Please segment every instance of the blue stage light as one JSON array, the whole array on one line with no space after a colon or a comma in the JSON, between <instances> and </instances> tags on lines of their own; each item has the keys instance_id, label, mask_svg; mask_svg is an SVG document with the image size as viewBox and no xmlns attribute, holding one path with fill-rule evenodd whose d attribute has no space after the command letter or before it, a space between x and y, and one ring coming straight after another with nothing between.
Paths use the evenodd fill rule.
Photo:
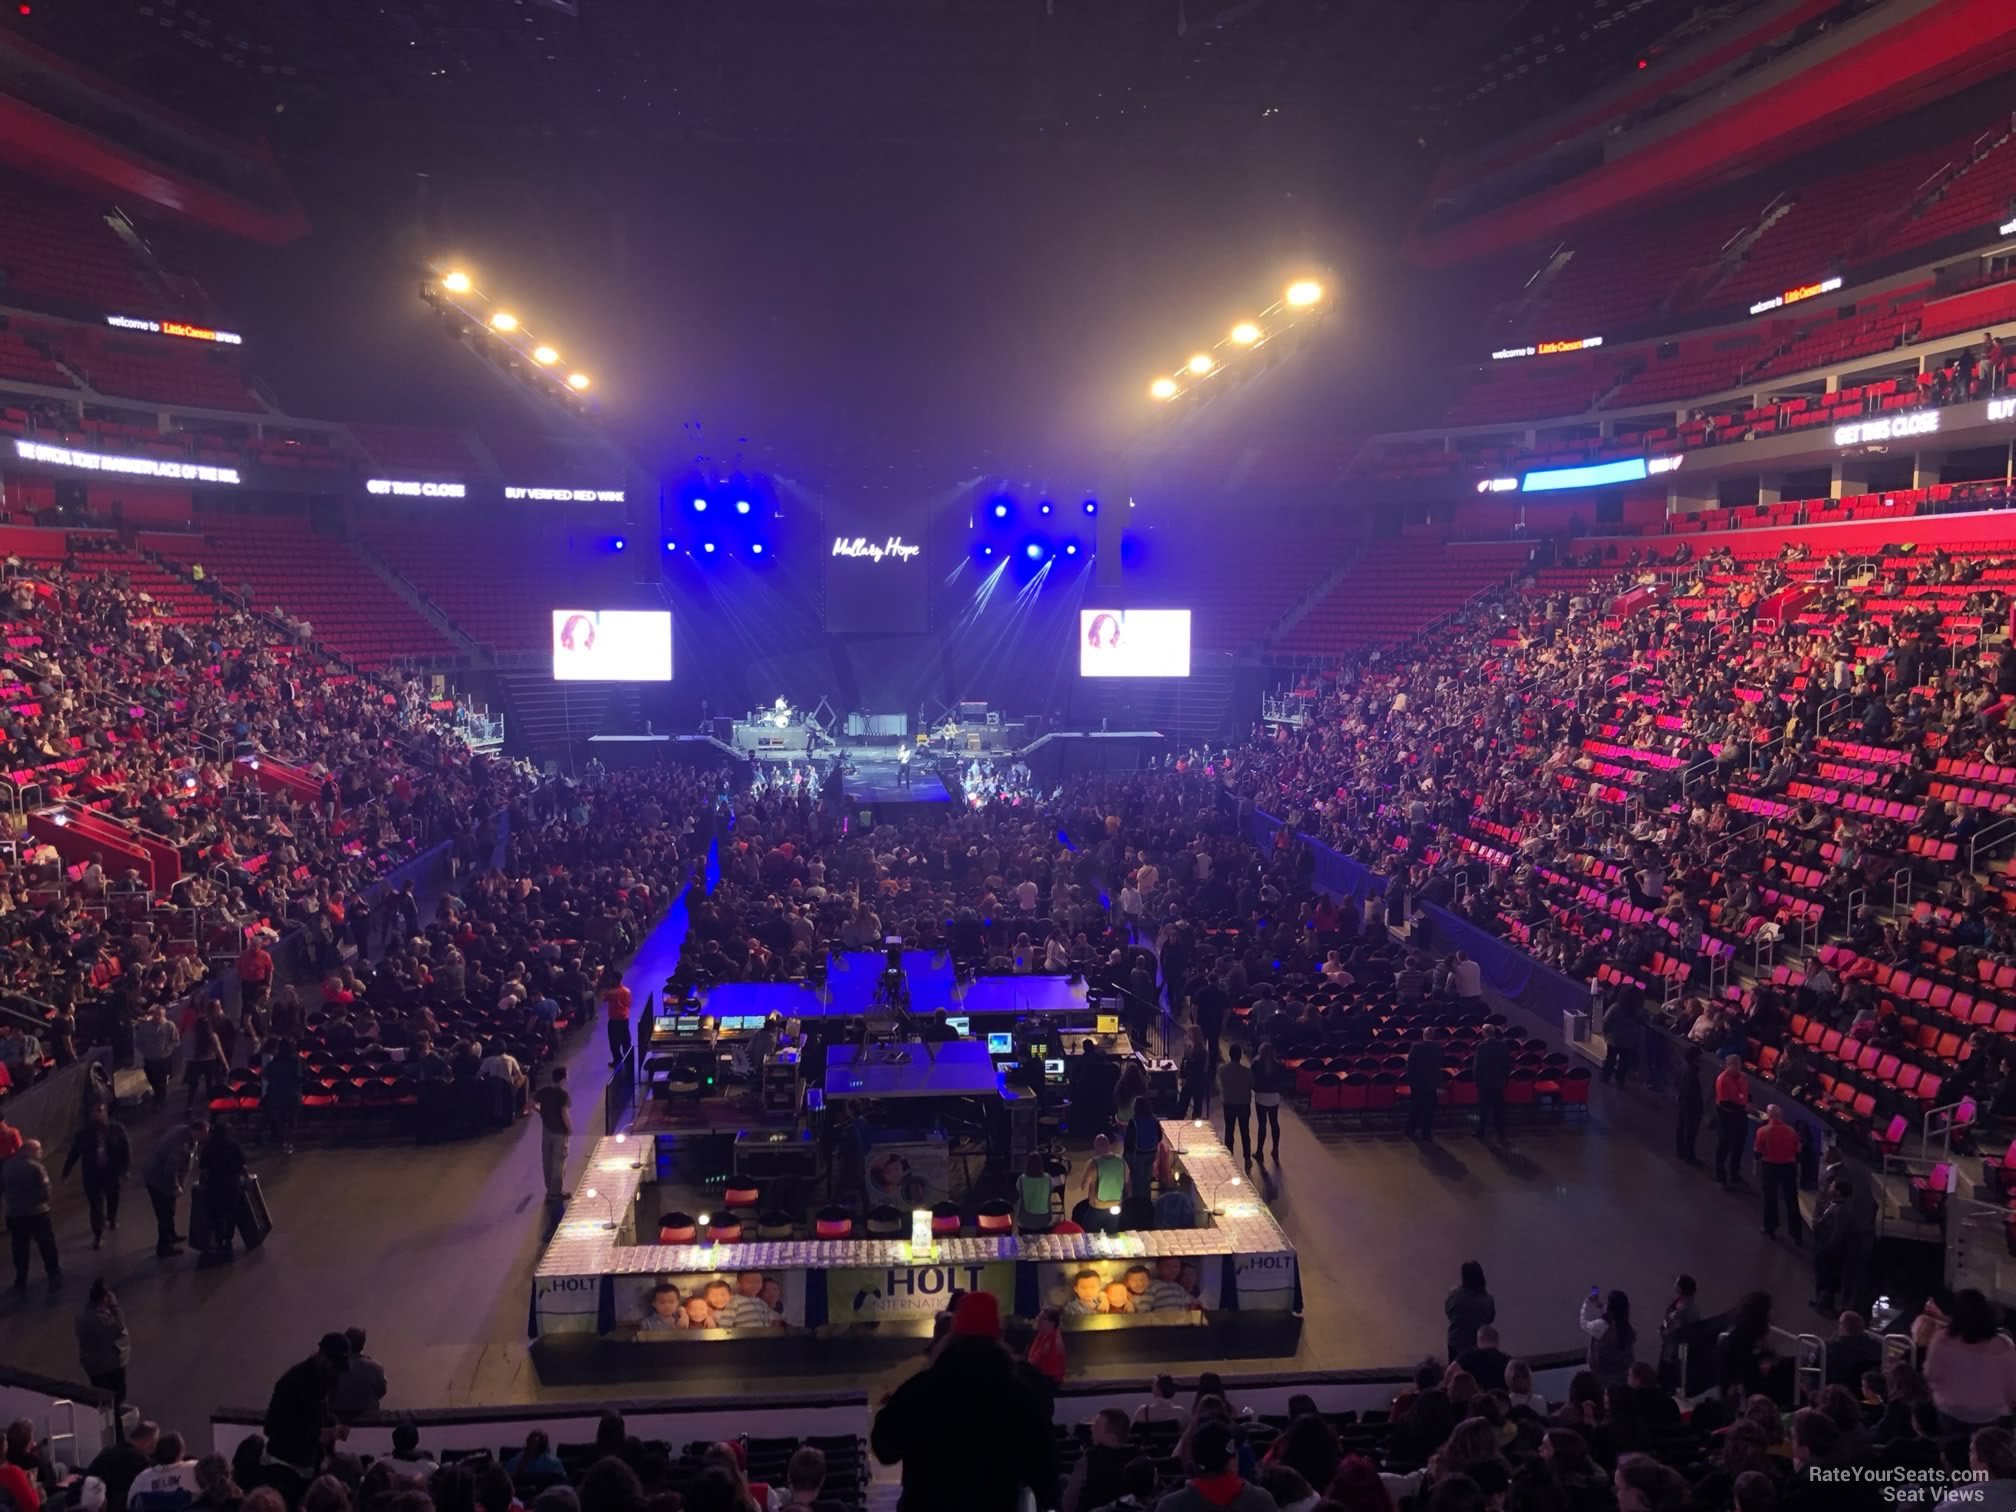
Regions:
<instances>
[{"instance_id":1,"label":"blue stage light","mask_svg":"<svg viewBox=\"0 0 2016 1512\"><path fill-rule=\"evenodd\" d=\"M736 512L740 515L746 515L750 513L751 505L749 501L745 499L737 499L735 506Z\"/></svg>"},{"instance_id":2,"label":"blue stage light","mask_svg":"<svg viewBox=\"0 0 2016 1512\"><path fill-rule=\"evenodd\" d=\"M980 548L982 557L991 557L994 553L994 548L990 545L984 545Z\"/></svg>"},{"instance_id":3,"label":"blue stage light","mask_svg":"<svg viewBox=\"0 0 2016 1512\"><path fill-rule=\"evenodd\" d=\"M1073 542L1065 546L1064 551L1067 556L1077 556L1079 549L1077 543Z\"/></svg>"},{"instance_id":4,"label":"blue stage light","mask_svg":"<svg viewBox=\"0 0 2016 1512\"><path fill-rule=\"evenodd\" d=\"M1043 546L1035 542L1031 542L1025 548L1025 555L1032 561L1041 559L1045 554Z\"/></svg>"},{"instance_id":5,"label":"blue stage light","mask_svg":"<svg viewBox=\"0 0 2016 1512\"><path fill-rule=\"evenodd\" d=\"M669 552L676 550L676 542L672 537L666 537L663 543L663 549Z\"/></svg>"},{"instance_id":6,"label":"blue stage light","mask_svg":"<svg viewBox=\"0 0 2016 1512\"><path fill-rule=\"evenodd\" d=\"M696 513L705 513L708 507L708 502L706 498L702 497L697 497L692 500L692 507Z\"/></svg>"},{"instance_id":7,"label":"blue stage light","mask_svg":"<svg viewBox=\"0 0 2016 1512\"><path fill-rule=\"evenodd\" d=\"M712 541L703 543L703 551L707 554L714 554L716 551L716 543Z\"/></svg>"},{"instance_id":8,"label":"blue stage light","mask_svg":"<svg viewBox=\"0 0 2016 1512\"><path fill-rule=\"evenodd\" d=\"M613 550L617 552L622 552L626 547L627 542L621 537L615 537L612 543Z\"/></svg>"},{"instance_id":9,"label":"blue stage light","mask_svg":"<svg viewBox=\"0 0 2016 1512\"><path fill-rule=\"evenodd\" d=\"M1039 505L1039 513L1046 516L1052 514L1053 510L1053 505L1050 501L1046 500Z\"/></svg>"},{"instance_id":10,"label":"blue stage light","mask_svg":"<svg viewBox=\"0 0 2016 1512\"><path fill-rule=\"evenodd\" d=\"M993 516L997 519L1005 519L1009 512L1009 506L1004 502L997 502L992 509Z\"/></svg>"},{"instance_id":11,"label":"blue stage light","mask_svg":"<svg viewBox=\"0 0 2016 1512\"><path fill-rule=\"evenodd\" d=\"M766 549L763 543L759 542L755 542L751 544L752 554L759 556L763 555Z\"/></svg>"},{"instance_id":12,"label":"blue stage light","mask_svg":"<svg viewBox=\"0 0 2016 1512\"><path fill-rule=\"evenodd\" d=\"M1083 504L1083 512L1087 515L1095 515L1097 511L1097 504L1095 500L1091 499L1086 499Z\"/></svg>"}]
</instances>

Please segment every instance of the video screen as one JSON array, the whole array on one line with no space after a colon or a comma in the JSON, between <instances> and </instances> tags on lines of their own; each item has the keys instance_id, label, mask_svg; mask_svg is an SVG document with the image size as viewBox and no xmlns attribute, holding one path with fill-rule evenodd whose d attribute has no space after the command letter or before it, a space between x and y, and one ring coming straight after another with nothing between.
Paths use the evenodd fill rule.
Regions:
<instances>
[{"instance_id":1,"label":"video screen","mask_svg":"<svg viewBox=\"0 0 2016 1512\"><path fill-rule=\"evenodd\" d=\"M1014 1054L1012 1030L1007 1032L989 1032L986 1036L987 1049L990 1056L1005 1056Z\"/></svg>"},{"instance_id":2,"label":"video screen","mask_svg":"<svg viewBox=\"0 0 2016 1512\"><path fill-rule=\"evenodd\" d=\"M1080 675L1084 677L1188 677L1190 673L1190 610L1156 609L1081 609L1079 632Z\"/></svg>"},{"instance_id":3,"label":"video screen","mask_svg":"<svg viewBox=\"0 0 2016 1512\"><path fill-rule=\"evenodd\" d=\"M556 609L552 611L553 675L555 681L668 682L673 678L671 613L663 611Z\"/></svg>"},{"instance_id":4,"label":"video screen","mask_svg":"<svg viewBox=\"0 0 2016 1512\"><path fill-rule=\"evenodd\" d=\"M892 518L901 518L906 512L871 506L843 509L829 505L825 523L830 540L823 553L825 568L825 628L834 633L916 633L929 628L930 578L922 545L923 533L913 524L906 528L892 528Z\"/></svg>"}]
</instances>

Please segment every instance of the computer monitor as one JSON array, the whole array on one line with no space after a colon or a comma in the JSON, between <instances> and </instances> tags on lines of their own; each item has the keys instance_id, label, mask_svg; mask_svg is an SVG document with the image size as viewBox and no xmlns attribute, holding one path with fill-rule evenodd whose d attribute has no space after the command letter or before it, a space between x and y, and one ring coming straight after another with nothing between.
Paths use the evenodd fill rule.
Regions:
<instances>
[{"instance_id":1,"label":"computer monitor","mask_svg":"<svg viewBox=\"0 0 2016 1512\"><path fill-rule=\"evenodd\" d=\"M1044 1070L1047 1081L1060 1082L1066 1078L1066 1062L1060 1058L1053 1058L1044 1060Z\"/></svg>"},{"instance_id":2,"label":"computer monitor","mask_svg":"<svg viewBox=\"0 0 2016 1512\"><path fill-rule=\"evenodd\" d=\"M1095 1016L1095 1033L1103 1035L1114 1035L1120 1032L1120 1017L1116 1014L1100 1013Z\"/></svg>"},{"instance_id":3,"label":"computer monitor","mask_svg":"<svg viewBox=\"0 0 2016 1512\"><path fill-rule=\"evenodd\" d=\"M988 1054L993 1057L1008 1056L1014 1053L1012 1031L997 1031L987 1033L986 1040Z\"/></svg>"},{"instance_id":4,"label":"computer monitor","mask_svg":"<svg viewBox=\"0 0 2016 1512\"><path fill-rule=\"evenodd\" d=\"M681 1015L676 1018L674 1024L674 1030L676 1034L688 1035L697 1033L700 1028L701 1020L699 1015Z\"/></svg>"},{"instance_id":5,"label":"computer monitor","mask_svg":"<svg viewBox=\"0 0 2016 1512\"><path fill-rule=\"evenodd\" d=\"M971 1033L971 1021L970 1016L962 1015L947 1015L945 1022L960 1037L968 1037Z\"/></svg>"}]
</instances>

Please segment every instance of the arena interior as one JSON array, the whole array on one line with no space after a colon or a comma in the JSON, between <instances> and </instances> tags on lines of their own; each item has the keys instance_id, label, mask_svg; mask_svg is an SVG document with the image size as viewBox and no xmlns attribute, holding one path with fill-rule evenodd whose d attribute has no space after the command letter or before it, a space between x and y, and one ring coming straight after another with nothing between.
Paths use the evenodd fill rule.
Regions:
<instances>
[{"instance_id":1,"label":"arena interior","mask_svg":"<svg viewBox=\"0 0 2016 1512\"><path fill-rule=\"evenodd\" d=\"M2016 1506L2016 8L2006 0L758 0L725 8L639 0L23 0L0 9L0 1176L14 1287L0 1294L0 1510L108 1512L1731 1512Z\"/></svg>"}]
</instances>

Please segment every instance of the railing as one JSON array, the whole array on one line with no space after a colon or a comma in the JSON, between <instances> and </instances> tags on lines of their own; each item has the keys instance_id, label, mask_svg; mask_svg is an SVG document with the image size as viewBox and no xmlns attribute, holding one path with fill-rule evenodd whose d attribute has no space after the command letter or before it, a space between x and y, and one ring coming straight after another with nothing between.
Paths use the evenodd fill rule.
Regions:
<instances>
[{"instance_id":1,"label":"railing","mask_svg":"<svg viewBox=\"0 0 2016 1512\"><path fill-rule=\"evenodd\" d=\"M1892 875L1890 879L1892 898L1891 908L1893 913L1898 913L1909 907L1911 900L1913 878L1909 867L1900 867Z\"/></svg>"},{"instance_id":2,"label":"railing","mask_svg":"<svg viewBox=\"0 0 2016 1512\"><path fill-rule=\"evenodd\" d=\"M612 1070L604 1099L604 1134L612 1136L622 1131L635 1103L637 1086L636 1082L637 1050L635 1044L625 1049Z\"/></svg>"},{"instance_id":3,"label":"railing","mask_svg":"<svg viewBox=\"0 0 2016 1512\"><path fill-rule=\"evenodd\" d=\"M1853 700L1853 694L1841 694L1821 704L1814 717L1814 732L1816 739L1828 726L1830 719L1842 713Z\"/></svg>"},{"instance_id":4,"label":"railing","mask_svg":"<svg viewBox=\"0 0 2016 1512\"><path fill-rule=\"evenodd\" d=\"M1983 852L2016 839L2016 816L1999 820L1980 831L1969 842L1967 855L1968 871L1979 871L1979 857Z\"/></svg>"}]
</instances>

